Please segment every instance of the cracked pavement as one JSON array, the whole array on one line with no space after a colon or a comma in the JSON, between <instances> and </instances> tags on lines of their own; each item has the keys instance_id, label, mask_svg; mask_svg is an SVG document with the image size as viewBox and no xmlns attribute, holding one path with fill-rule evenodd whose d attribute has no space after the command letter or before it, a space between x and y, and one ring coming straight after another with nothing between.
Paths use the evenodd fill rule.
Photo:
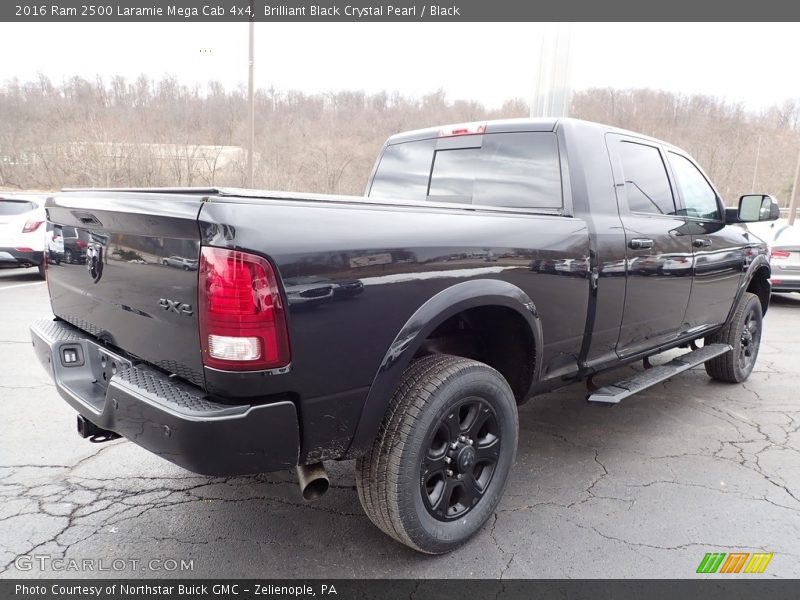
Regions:
<instances>
[{"instance_id":1,"label":"cracked pavement","mask_svg":"<svg viewBox=\"0 0 800 600\"><path fill-rule=\"evenodd\" d=\"M609 408L586 405L584 388L577 384L538 398L520 408L520 446L512 478L497 513L471 542L453 554L437 557L420 555L389 539L371 525L358 504L350 462L328 464L333 487L321 501L307 505L300 499L293 472L228 478L198 476L176 467L123 440L96 445L80 439L75 432L74 413L58 396L30 347L27 324L50 311L45 288L30 271L0 271L0 420L0 577L420 577L524 578L529 577L692 577L705 552L774 552L764 577L799 577L800 573L800 416L797 388L800 347L800 295L773 296L756 371L744 386L712 382L699 367ZM193 560L193 571L141 570L68 572L46 569L18 570L14 562L19 555L75 559ZM597 378L599 383L613 382L631 369Z\"/></svg>"}]
</instances>

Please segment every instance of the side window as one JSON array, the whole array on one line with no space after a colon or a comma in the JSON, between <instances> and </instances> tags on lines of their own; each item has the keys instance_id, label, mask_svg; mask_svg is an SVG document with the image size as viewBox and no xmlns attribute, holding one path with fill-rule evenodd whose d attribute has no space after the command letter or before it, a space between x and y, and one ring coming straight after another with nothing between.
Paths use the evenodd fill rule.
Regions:
<instances>
[{"instance_id":1,"label":"side window","mask_svg":"<svg viewBox=\"0 0 800 600\"><path fill-rule=\"evenodd\" d=\"M664 163L659 150L655 147L633 142L621 141L617 145L623 171L628 205L632 212L668 215L675 215L676 211L674 199Z\"/></svg>"},{"instance_id":2,"label":"side window","mask_svg":"<svg viewBox=\"0 0 800 600\"><path fill-rule=\"evenodd\" d=\"M680 155L670 152L669 159L684 206L686 216L705 219L720 220L720 216L716 193L703 175L691 161Z\"/></svg>"},{"instance_id":3,"label":"side window","mask_svg":"<svg viewBox=\"0 0 800 600\"><path fill-rule=\"evenodd\" d=\"M399 143L386 147L382 155L369 192L369 197L411 200L427 200L428 186L436 139L413 142Z\"/></svg>"}]
</instances>

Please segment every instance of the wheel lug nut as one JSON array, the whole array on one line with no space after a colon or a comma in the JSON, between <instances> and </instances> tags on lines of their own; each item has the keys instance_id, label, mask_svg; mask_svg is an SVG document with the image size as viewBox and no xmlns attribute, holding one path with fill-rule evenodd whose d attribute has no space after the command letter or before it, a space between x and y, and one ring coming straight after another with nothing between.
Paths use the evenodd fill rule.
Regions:
<instances>
[{"instance_id":1,"label":"wheel lug nut","mask_svg":"<svg viewBox=\"0 0 800 600\"><path fill-rule=\"evenodd\" d=\"M449 469L447 469L446 472L446 476L451 477L453 476L453 471Z\"/></svg>"},{"instance_id":2,"label":"wheel lug nut","mask_svg":"<svg viewBox=\"0 0 800 600\"><path fill-rule=\"evenodd\" d=\"M444 459L444 460L446 464L450 464L452 461L452 459L448 456L447 455Z\"/></svg>"},{"instance_id":3,"label":"wheel lug nut","mask_svg":"<svg viewBox=\"0 0 800 600\"><path fill-rule=\"evenodd\" d=\"M453 442L452 444L451 442L450 448L453 450L457 449L458 445L457 442Z\"/></svg>"},{"instance_id":4,"label":"wheel lug nut","mask_svg":"<svg viewBox=\"0 0 800 600\"><path fill-rule=\"evenodd\" d=\"M467 443L468 445L472 446L473 444L473 440L469 439L468 438Z\"/></svg>"}]
</instances>

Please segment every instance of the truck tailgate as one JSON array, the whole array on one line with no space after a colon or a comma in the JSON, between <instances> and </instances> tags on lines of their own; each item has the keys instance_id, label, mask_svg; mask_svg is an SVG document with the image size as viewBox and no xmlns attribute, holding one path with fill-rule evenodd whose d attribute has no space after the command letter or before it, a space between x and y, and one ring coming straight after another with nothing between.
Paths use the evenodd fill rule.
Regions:
<instances>
[{"instance_id":1,"label":"truck tailgate","mask_svg":"<svg viewBox=\"0 0 800 600\"><path fill-rule=\"evenodd\" d=\"M48 219L57 225L76 228L83 234L74 239L69 248L68 260L48 267L48 282L53 312L58 317L131 355L199 386L204 386L198 319L196 312L200 239L197 218L204 196L199 194L104 191L76 191L58 194L47 201Z\"/></svg>"}]
</instances>

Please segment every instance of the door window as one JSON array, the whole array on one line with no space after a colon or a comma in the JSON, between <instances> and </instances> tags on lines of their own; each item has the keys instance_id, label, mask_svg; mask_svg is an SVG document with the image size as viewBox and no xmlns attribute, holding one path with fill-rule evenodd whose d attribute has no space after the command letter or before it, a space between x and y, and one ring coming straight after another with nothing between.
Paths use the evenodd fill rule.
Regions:
<instances>
[{"instance_id":1,"label":"door window","mask_svg":"<svg viewBox=\"0 0 800 600\"><path fill-rule=\"evenodd\" d=\"M669 159L683 203L685 215L691 217L714 220L720 220L720 216L716 193L703 175L693 163L683 156L670 152Z\"/></svg>"},{"instance_id":2,"label":"door window","mask_svg":"<svg viewBox=\"0 0 800 600\"><path fill-rule=\"evenodd\" d=\"M673 195L664 163L658 148L634 142L622 141L617 146L622 166L629 209L633 212L666 215L676 215L676 210Z\"/></svg>"}]
</instances>

